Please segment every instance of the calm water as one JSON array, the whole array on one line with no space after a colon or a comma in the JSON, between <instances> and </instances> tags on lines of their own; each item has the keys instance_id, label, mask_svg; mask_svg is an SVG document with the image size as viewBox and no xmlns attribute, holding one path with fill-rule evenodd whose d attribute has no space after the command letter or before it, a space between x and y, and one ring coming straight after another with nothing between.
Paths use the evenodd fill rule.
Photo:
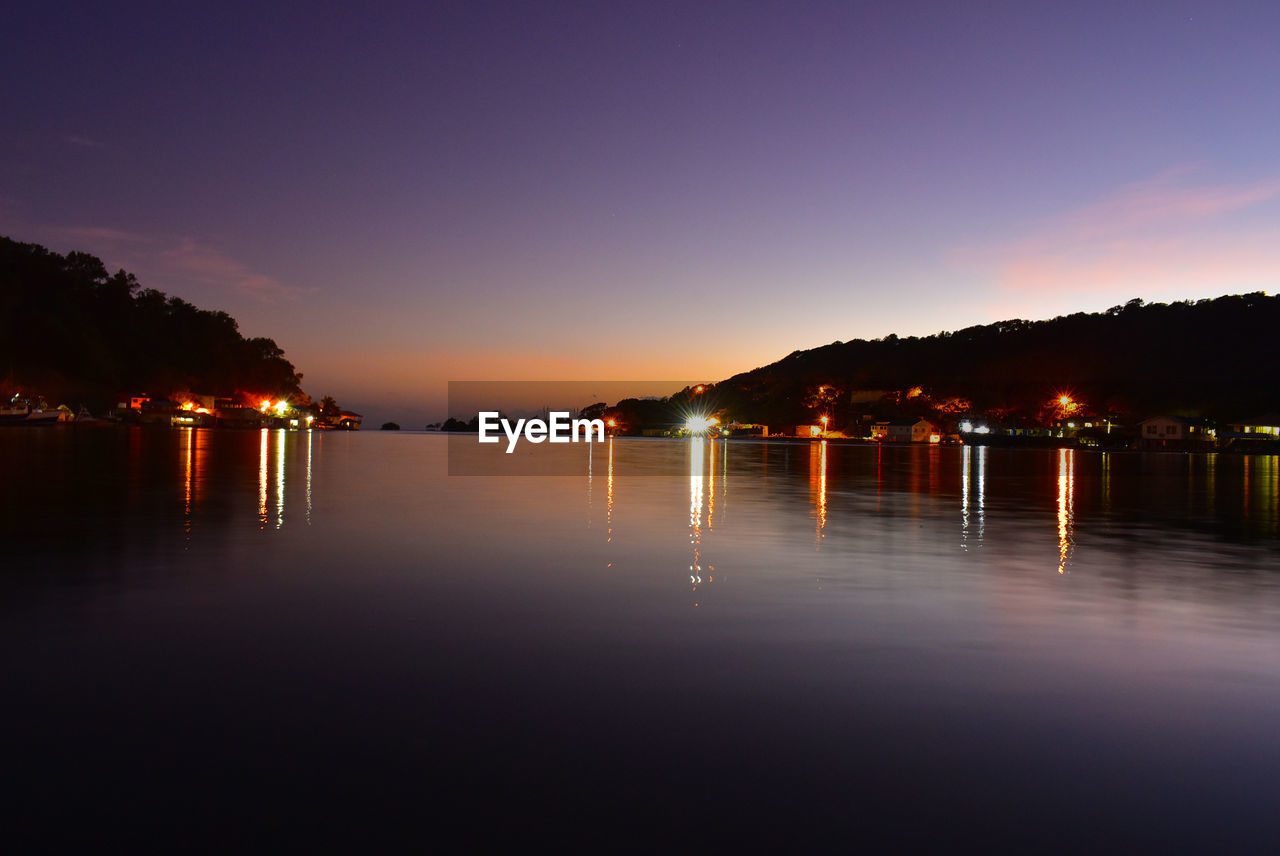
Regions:
<instances>
[{"instance_id":1,"label":"calm water","mask_svg":"<svg viewBox=\"0 0 1280 856\"><path fill-rule=\"evenodd\" d=\"M1157 455L621 440L582 456L577 477L447 477L445 437L416 434L307 434L57 429L1 431L3 572L0 576L0 672L5 692L4 828L11 839L85 844L130 838L215 850L246 843L380 845L399 840L524 843L611 850L634 846L938 847L1276 849L1280 779L1280 462L1271 457ZM641 476L656 466L681 477Z\"/></svg>"}]
</instances>

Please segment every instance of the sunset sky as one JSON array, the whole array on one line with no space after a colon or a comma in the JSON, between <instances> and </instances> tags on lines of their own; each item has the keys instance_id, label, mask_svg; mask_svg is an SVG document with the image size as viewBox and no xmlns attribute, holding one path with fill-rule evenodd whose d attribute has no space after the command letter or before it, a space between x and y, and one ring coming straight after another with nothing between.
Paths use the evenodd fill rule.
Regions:
<instances>
[{"instance_id":1,"label":"sunset sky","mask_svg":"<svg viewBox=\"0 0 1280 856\"><path fill-rule=\"evenodd\" d=\"M237 317L245 334L273 336L303 373L311 395L333 394L348 407L411 424L443 417L447 380L724 377L833 340L938 332L1006 318L1101 310L1134 297L1162 301L1277 288L1280 271L1280 3L463 3L350 4L29 4L9 10L0 37L0 234L64 251L88 250L152 286Z\"/></svg>"}]
</instances>

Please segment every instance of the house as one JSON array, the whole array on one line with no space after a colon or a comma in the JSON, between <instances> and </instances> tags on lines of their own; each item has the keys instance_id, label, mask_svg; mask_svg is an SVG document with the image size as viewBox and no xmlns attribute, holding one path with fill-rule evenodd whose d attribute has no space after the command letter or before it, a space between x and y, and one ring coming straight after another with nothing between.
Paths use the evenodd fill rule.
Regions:
<instances>
[{"instance_id":1,"label":"house","mask_svg":"<svg viewBox=\"0 0 1280 856\"><path fill-rule=\"evenodd\" d=\"M1201 451L1212 449L1216 443L1216 429L1211 421L1201 418L1157 416L1142 421L1139 425L1140 448L1146 450Z\"/></svg>"},{"instance_id":2,"label":"house","mask_svg":"<svg viewBox=\"0 0 1280 856\"><path fill-rule=\"evenodd\" d=\"M824 426L820 425L797 425L794 430L794 436L801 438L820 438L824 436L826 430Z\"/></svg>"},{"instance_id":3,"label":"house","mask_svg":"<svg viewBox=\"0 0 1280 856\"><path fill-rule=\"evenodd\" d=\"M1242 437L1261 439L1274 439L1280 437L1280 414L1270 413L1246 421L1228 423L1228 431L1232 434Z\"/></svg>"},{"instance_id":4,"label":"house","mask_svg":"<svg viewBox=\"0 0 1280 856\"><path fill-rule=\"evenodd\" d=\"M725 426L725 433L744 434L750 436L768 436L768 425L753 423L741 423L734 421Z\"/></svg>"},{"instance_id":5,"label":"house","mask_svg":"<svg viewBox=\"0 0 1280 856\"><path fill-rule=\"evenodd\" d=\"M1234 452L1275 454L1280 448L1280 414L1271 413L1255 417L1248 420L1228 423L1228 430L1220 438L1226 450Z\"/></svg>"},{"instance_id":6,"label":"house","mask_svg":"<svg viewBox=\"0 0 1280 856\"><path fill-rule=\"evenodd\" d=\"M116 409L118 413L129 411L137 413L141 411L144 404L150 402L151 396L144 394L122 393L117 396L117 400Z\"/></svg>"},{"instance_id":7,"label":"house","mask_svg":"<svg viewBox=\"0 0 1280 856\"><path fill-rule=\"evenodd\" d=\"M922 418L905 418L876 423L873 427L873 438L886 442L901 443L937 443L941 441L941 430L935 423Z\"/></svg>"}]
</instances>

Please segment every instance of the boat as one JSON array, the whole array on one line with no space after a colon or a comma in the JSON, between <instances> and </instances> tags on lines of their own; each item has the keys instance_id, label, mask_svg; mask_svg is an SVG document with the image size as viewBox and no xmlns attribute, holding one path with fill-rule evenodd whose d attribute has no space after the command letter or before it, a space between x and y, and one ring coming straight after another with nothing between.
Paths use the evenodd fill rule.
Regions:
<instances>
[{"instance_id":1,"label":"boat","mask_svg":"<svg viewBox=\"0 0 1280 856\"><path fill-rule=\"evenodd\" d=\"M73 416L69 410L47 408L42 399L35 407L29 400L18 395L14 395L0 410L0 425L52 425Z\"/></svg>"}]
</instances>

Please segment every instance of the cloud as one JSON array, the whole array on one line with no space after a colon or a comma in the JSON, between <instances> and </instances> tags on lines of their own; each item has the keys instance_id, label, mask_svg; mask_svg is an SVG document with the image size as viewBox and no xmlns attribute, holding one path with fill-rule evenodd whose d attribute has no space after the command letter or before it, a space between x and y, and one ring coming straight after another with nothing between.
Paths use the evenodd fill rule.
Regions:
<instances>
[{"instance_id":1,"label":"cloud","mask_svg":"<svg viewBox=\"0 0 1280 856\"><path fill-rule=\"evenodd\" d=\"M967 248L951 254L954 264L978 269L994 286L1006 312L1023 301L1036 306L1082 293L1126 299L1137 296L1168 300L1171 295L1196 296L1273 288L1280 284L1280 211L1271 211L1266 204L1280 199L1280 176L1267 177L1245 185L1188 185L1194 170L1181 167L1124 187L1098 202L1070 211L1011 241L987 248Z\"/></svg>"},{"instance_id":2,"label":"cloud","mask_svg":"<svg viewBox=\"0 0 1280 856\"><path fill-rule=\"evenodd\" d=\"M154 239L144 234L107 227L81 226L57 227L48 231L63 241L71 243L78 242L85 245L118 244L142 244L151 243Z\"/></svg>"},{"instance_id":3,"label":"cloud","mask_svg":"<svg viewBox=\"0 0 1280 856\"><path fill-rule=\"evenodd\" d=\"M298 299L311 290L285 284L271 276L254 271L241 262L220 250L191 238L182 238L173 246L157 254L164 267L207 285L230 287L253 298L266 302Z\"/></svg>"},{"instance_id":4,"label":"cloud","mask_svg":"<svg viewBox=\"0 0 1280 856\"><path fill-rule=\"evenodd\" d=\"M138 275L144 286L168 292L182 291L182 284L194 285L206 292L233 290L258 301L270 303L296 300L315 290L291 285L265 273L253 269L210 242L196 238L146 233L100 225L37 226L0 216L0 225L16 239L34 241L60 252L81 251L99 256L110 269L121 267Z\"/></svg>"},{"instance_id":5,"label":"cloud","mask_svg":"<svg viewBox=\"0 0 1280 856\"><path fill-rule=\"evenodd\" d=\"M63 142L77 146L91 148L99 148L103 145L101 142L85 137L77 135L64 135L62 138Z\"/></svg>"}]
</instances>

